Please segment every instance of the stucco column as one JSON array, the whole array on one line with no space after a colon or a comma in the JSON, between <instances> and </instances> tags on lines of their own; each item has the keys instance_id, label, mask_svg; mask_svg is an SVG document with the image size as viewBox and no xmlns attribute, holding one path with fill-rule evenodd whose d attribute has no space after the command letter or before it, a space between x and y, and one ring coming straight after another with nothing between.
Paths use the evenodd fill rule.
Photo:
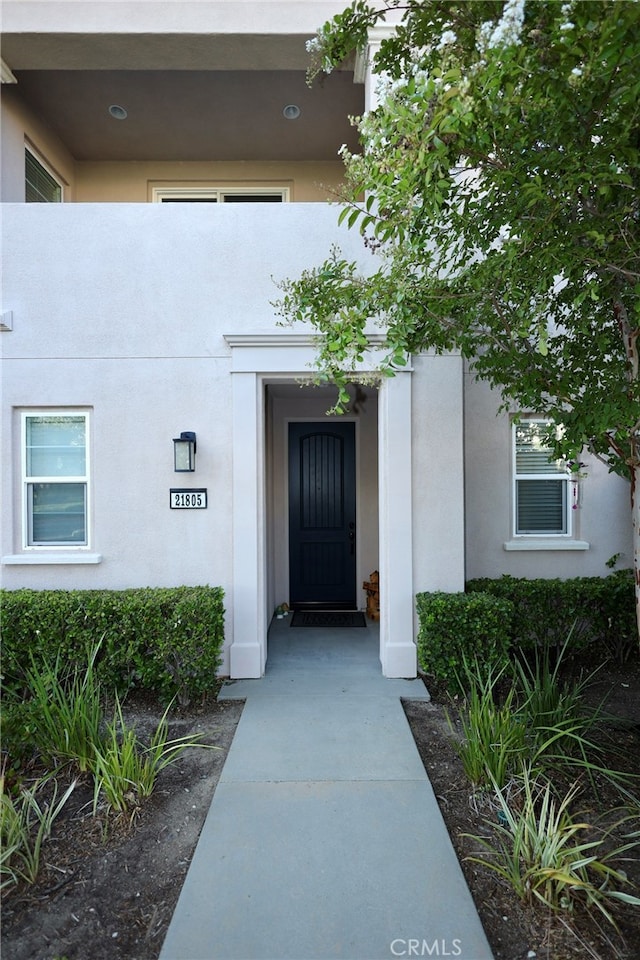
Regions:
<instances>
[{"instance_id":1,"label":"stucco column","mask_svg":"<svg viewBox=\"0 0 640 960\"><path fill-rule=\"evenodd\" d=\"M379 392L379 526L380 620L380 657L384 676L392 678L408 678L417 676L416 647L413 638L414 609L412 547L412 491L411 374L407 371L384 381ZM365 85L365 113L377 107L380 76L372 71L372 61L383 40L393 35L396 29L392 22L376 25L370 32L366 50L357 57L355 79ZM391 11L389 20L397 15Z\"/></svg>"},{"instance_id":2,"label":"stucco column","mask_svg":"<svg viewBox=\"0 0 640 960\"><path fill-rule=\"evenodd\" d=\"M369 30L367 47L357 54L353 81L364 84L365 90L365 99L364 108L366 113L376 108L379 102L378 89L381 74L372 72L373 59L380 49L381 43L395 34L396 26L391 22L378 24ZM387 14L388 21L397 20L400 15L398 11L390 10Z\"/></svg>"},{"instance_id":3,"label":"stucco column","mask_svg":"<svg viewBox=\"0 0 640 960\"><path fill-rule=\"evenodd\" d=\"M380 465L379 488L380 540L380 657L385 677L404 678L415 677L417 672L416 648L413 637L413 614L414 608L412 546L412 491L411 372L403 372L383 382L379 396L379 461Z\"/></svg>"},{"instance_id":4,"label":"stucco column","mask_svg":"<svg viewBox=\"0 0 640 960\"><path fill-rule=\"evenodd\" d=\"M260 518L262 513L261 489L262 466L261 431L262 406L257 401L257 373L235 373L231 375L233 411L233 600L233 642L230 649L230 677L235 678L260 678L264 672L266 657L266 631L261 619L263 587L262 568L260 561L262 547Z\"/></svg>"}]
</instances>

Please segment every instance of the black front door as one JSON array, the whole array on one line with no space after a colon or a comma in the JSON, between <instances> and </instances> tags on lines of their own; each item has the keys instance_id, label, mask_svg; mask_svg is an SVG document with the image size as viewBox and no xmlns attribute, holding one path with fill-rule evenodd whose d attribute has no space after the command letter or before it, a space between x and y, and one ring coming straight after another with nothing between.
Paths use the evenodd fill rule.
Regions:
<instances>
[{"instance_id":1,"label":"black front door","mask_svg":"<svg viewBox=\"0 0 640 960\"><path fill-rule=\"evenodd\" d=\"M341 609L354 609L356 604L356 565L355 426L353 422L326 422L295 423L289 424L289 529L290 603L293 608L318 607Z\"/></svg>"}]
</instances>

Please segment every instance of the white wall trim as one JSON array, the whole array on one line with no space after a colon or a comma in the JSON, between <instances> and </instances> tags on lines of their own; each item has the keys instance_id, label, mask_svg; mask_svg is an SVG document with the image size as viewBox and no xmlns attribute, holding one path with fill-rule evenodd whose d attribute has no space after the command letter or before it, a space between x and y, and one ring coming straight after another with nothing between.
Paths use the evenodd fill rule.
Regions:
<instances>
[{"instance_id":1,"label":"white wall trim","mask_svg":"<svg viewBox=\"0 0 640 960\"><path fill-rule=\"evenodd\" d=\"M590 546L589 542L567 538L563 539L547 539L523 538L522 540L516 539L504 542L503 547L505 551L582 551L589 550Z\"/></svg>"},{"instance_id":2,"label":"white wall trim","mask_svg":"<svg viewBox=\"0 0 640 960\"><path fill-rule=\"evenodd\" d=\"M50 553L29 553L8 555L2 557L1 563L5 565L39 565L54 564L58 565L67 564L97 564L102 562L102 555L94 553L72 553L52 552Z\"/></svg>"},{"instance_id":3,"label":"white wall trim","mask_svg":"<svg viewBox=\"0 0 640 960\"><path fill-rule=\"evenodd\" d=\"M17 79L10 68L3 59L0 59L0 80L2 84L17 84Z\"/></svg>"}]
</instances>

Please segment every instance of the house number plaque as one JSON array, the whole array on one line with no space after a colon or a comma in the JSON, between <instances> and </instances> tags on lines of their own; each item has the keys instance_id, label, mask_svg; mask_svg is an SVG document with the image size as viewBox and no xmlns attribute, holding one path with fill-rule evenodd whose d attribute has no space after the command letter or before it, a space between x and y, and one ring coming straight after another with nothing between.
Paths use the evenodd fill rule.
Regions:
<instances>
[{"instance_id":1,"label":"house number plaque","mask_svg":"<svg viewBox=\"0 0 640 960\"><path fill-rule=\"evenodd\" d=\"M207 489L179 488L172 488L170 491L170 505L171 509L207 509Z\"/></svg>"}]
</instances>

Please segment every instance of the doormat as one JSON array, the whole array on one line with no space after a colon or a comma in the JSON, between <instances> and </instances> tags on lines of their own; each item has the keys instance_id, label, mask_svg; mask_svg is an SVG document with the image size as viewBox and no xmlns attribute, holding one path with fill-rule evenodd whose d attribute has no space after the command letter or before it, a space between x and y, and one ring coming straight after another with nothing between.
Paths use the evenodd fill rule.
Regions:
<instances>
[{"instance_id":1,"label":"doormat","mask_svg":"<svg viewBox=\"0 0 640 960\"><path fill-rule=\"evenodd\" d=\"M294 611L290 626L295 627L338 628L365 627L367 623L363 612L357 611Z\"/></svg>"}]
</instances>

